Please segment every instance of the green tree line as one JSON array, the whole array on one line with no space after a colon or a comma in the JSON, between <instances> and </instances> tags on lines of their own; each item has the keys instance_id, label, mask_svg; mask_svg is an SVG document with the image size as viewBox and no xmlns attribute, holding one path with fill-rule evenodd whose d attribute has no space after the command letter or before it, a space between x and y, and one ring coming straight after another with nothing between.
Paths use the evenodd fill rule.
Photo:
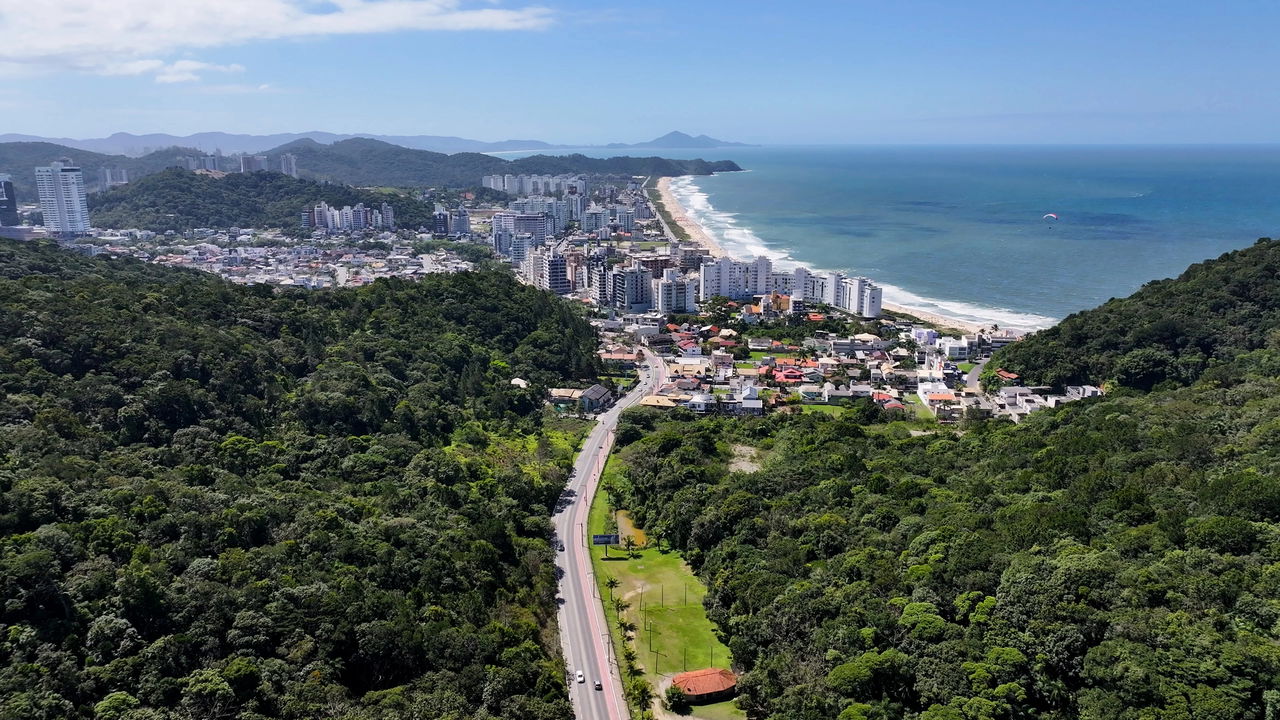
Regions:
<instances>
[{"instance_id":1,"label":"green tree line","mask_svg":"<svg viewBox=\"0 0 1280 720\"><path fill-rule=\"evenodd\" d=\"M628 470L615 493L646 531L681 551L708 585L707 607L741 667L740 702L750 718L776 720L860 719L977 720L1050 719L1133 720L1187 718L1270 720L1280 713L1280 334L1270 324L1280 283L1268 268L1277 247L1267 242L1194 268L1178 280L1159 283L1103 310L1077 315L1076 329L1124 310L1125 354L1149 350L1171 352L1167 333L1144 334L1140 322L1207 328L1224 342L1206 349L1205 368L1149 392L1131 389L1033 414L1020 425L991 420L915 437L906 430L814 415L735 420L627 413L617 433ZM729 442L755 445L766 457L758 472L729 472ZM1158 317L1140 313L1158 299L1166 304ZM1109 342L1089 334L1081 342Z\"/></svg>"},{"instance_id":2,"label":"green tree line","mask_svg":"<svg viewBox=\"0 0 1280 720\"><path fill-rule=\"evenodd\" d=\"M496 272L430 276L419 283L380 281L365 288L313 293L232 285L212 276L125 260L88 259L43 244L0 243L0 598L0 718L567 718L571 716L554 632L555 582L549 514L571 467L572 439L542 427L542 396L547 385L587 381L598 373L594 333L565 303Z\"/></svg>"}]
</instances>

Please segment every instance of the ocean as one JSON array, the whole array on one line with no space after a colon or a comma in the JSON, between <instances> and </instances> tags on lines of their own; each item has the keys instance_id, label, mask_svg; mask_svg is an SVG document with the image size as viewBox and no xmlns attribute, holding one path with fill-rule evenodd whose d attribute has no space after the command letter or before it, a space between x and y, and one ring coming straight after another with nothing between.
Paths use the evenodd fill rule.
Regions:
<instances>
[{"instance_id":1,"label":"ocean","mask_svg":"<svg viewBox=\"0 0 1280 720\"><path fill-rule=\"evenodd\" d=\"M768 255L784 267L797 264L867 276L885 288L885 301L969 321L1028 329L1048 326L1069 314L1133 292L1148 281L1177 275L1189 265L1280 233L1280 146L990 147L911 147L776 147L681 151L647 150L645 154L736 160L745 172L675 179L671 187L690 215L735 256Z\"/></svg>"}]
</instances>

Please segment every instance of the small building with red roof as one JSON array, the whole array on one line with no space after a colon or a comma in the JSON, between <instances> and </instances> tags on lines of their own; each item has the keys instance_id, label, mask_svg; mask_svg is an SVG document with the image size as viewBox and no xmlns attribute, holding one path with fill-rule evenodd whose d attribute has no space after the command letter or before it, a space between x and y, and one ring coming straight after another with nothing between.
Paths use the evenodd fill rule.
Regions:
<instances>
[{"instance_id":1,"label":"small building with red roof","mask_svg":"<svg viewBox=\"0 0 1280 720\"><path fill-rule=\"evenodd\" d=\"M672 685L681 689L691 703L715 703L733 698L736 693L736 676L731 670L714 668L679 673L673 677Z\"/></svg>"}]
</instances>

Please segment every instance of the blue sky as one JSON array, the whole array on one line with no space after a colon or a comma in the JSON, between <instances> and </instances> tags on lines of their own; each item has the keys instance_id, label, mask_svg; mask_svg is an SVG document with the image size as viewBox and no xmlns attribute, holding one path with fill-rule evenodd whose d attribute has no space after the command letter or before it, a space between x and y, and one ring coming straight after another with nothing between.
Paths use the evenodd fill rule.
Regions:
<instances>
[{"instance_id":1,"label":"blue sky","mask_svg":"<svg viewBox=\"0 0 1280 720\"><path fill-rule=\"evenodd\" d=\"M1280 3L1243 1L993 2L694 0L535 0L71 0L55 3L0 0L0 131L76 137L101 136L115 131L188 133L209 130L258 133L314 130L594 143L643 140L673 129L757 143L1179 143L1280 141L1280 94L1275 92L1280 56Z\"/></svg>"}]
</instances>

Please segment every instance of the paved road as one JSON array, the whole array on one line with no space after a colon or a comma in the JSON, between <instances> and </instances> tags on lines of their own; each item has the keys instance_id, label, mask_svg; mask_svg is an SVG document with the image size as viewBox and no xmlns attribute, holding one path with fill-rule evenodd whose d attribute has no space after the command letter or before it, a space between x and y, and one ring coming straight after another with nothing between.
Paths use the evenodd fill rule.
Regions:
<instances>
[{"instance_id":1,"label":"paved road","mask_svg":"<svg viewBox=\"0 0 1280 720\"><path fill-rule=\"evenodd\" d=\"M981 394L980 377L984 367L989 360L979 360L969 372L965 376L966 389L972 392Z\"/></svg>"},{"instance_id":2,"label":"paved road","mask_svg":"<svg viewBox=\"0 0 1280 720\"><path fill-rule=\"evenodd\" d=\"M557 534L566 549L559 554L557 565L560 576L558 619L562 649L569 675L569 690L576 717L580 720L623 720L628 714L603 610L592 573L586 529L589 506L613 441L613 432L621 412L652 392L663 380L665 365L659 358L645 351L649 368L635 388L612 408L597 418L597 424L582 445L560 508L553 517ZM585 683L576 683L575 673L580 670L585 674ZM603 683L601 692L594 689L595 681Z\"/></svg>"}]
</instances>

